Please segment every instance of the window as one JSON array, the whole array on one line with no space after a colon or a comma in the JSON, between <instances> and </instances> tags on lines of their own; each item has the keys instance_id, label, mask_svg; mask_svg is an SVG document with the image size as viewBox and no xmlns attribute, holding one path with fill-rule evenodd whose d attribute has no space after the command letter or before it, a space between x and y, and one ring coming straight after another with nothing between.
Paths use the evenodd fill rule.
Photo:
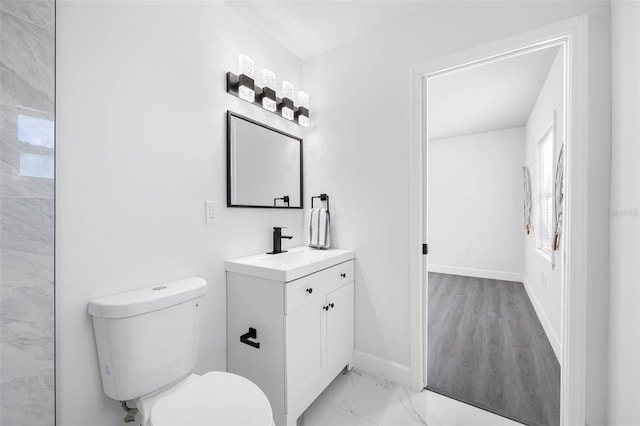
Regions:
<instances>
[{"instance_id":1,"label":"window","mask_svg":"<svg viewBox=\"0 0 640 426\"><path fill-rule=\"evenodd\" d=\"M24 177L45 178L54 179L54 120L47 119L25 114L18 114L17 119L17 134L20 145L18 146L19 152L19 174Z\"/></svg>"},{"instance_id":2,"label":"window","mask_svg":"<svg viewBox=\"0 0 640 426\"><path fill-rule=\"evenodd\" d=\"M553 231L554 189L554 127L552 126L539 143L539 199L538 248L550 261L552 252Z\"/></svg>"}]
</instances>

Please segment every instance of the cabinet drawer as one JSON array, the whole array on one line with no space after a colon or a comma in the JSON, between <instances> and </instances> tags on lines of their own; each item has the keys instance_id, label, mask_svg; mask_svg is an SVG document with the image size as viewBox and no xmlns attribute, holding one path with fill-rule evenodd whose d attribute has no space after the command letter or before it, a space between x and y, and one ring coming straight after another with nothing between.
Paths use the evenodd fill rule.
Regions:
<instances>
[{"instance_id":1,"label":"cabinet drawer","mask_svg":"<svg viewBox=\"0 0 640 426\"><path fill-rule=\"evenodd\" d=\"M289 314L294 312L304 306L326 296L330 292L354 280L354 261L350 260L285 284L285 314Z\"/></svg>"}]
</instances>

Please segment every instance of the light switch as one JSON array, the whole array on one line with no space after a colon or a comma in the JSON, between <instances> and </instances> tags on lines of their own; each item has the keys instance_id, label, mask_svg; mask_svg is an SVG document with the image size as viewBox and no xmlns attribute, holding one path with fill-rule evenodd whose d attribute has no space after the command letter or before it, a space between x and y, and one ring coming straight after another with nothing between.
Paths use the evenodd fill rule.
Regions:
<instances>
[{"instance_id":1,"label":"light switch","mask_svg":"<svg viewBox=\"0 0 640 426\"><path fill-rule=\"evenodd\" d=\"M205 203L206 223L217 223L218 221L217 205L217 201L205 201Z\"/></svg>"}]
</instances>

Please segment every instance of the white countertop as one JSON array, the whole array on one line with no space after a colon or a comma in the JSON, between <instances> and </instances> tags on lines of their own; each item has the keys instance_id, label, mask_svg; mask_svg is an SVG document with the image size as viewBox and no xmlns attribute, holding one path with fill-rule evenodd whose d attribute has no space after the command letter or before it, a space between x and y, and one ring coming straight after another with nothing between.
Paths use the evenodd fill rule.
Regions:
<instances>
[{"instance_id":1,"label":"white countertop","mask_svg":"<svg viewBox=\"0 0 640 426\"><path fill-rule=\"evenodd\" d=\"M288 282L355 258L354 250L338 249L329 249L323 250L315 249L305 246L293 248L289 248L287 252L273 255L262 254L227 260L225 262L225 271L238 273L277 281Z\"/></svg>"}]
</instances>

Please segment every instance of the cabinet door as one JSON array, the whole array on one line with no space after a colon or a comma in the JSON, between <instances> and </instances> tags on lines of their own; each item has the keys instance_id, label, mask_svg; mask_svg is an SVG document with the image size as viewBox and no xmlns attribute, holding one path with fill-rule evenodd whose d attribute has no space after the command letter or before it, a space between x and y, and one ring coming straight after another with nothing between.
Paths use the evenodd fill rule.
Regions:
<instances>
[{"instance_id":1,"label":"cabinet door","mask_svg":"<svg viewBox=\"0 0 640 426\"><path fill-rule=\"evenodd\" d=\"M333 374L352 362L354 345L354 283L352 282L326 295L327 297L327 303L330 308L327 313L327 354L329 373Z\"/></svg>"},{"instance_id":2,"label":"cabinet door","mask_svg":"<svg viewBox=\"0 0 640 426\"><path fill-rule=\"evenodd\" d=\"M286 335L286 386L287 413L298 413L309 405L315 397L315 390L322 377L323 369L326 365L326 343L325 339L326 331L326 322L325 297L320 299L308 305L285 317Z\"/></svg>"}]
</instances>

